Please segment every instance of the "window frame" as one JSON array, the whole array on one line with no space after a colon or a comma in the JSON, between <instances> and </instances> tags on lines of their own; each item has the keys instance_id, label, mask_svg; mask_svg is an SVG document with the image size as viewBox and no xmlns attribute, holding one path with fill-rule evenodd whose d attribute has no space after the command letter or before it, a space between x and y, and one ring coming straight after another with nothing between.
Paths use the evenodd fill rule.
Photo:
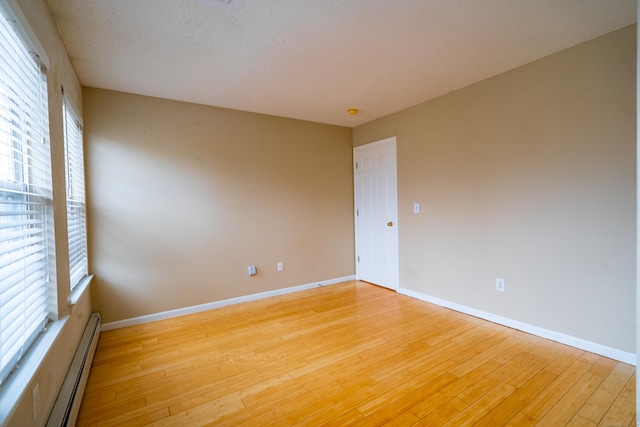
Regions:
<instances>
[{"instance_id":1,"label":"window frame","mask_svg":"<svg viewBox=\"0 0 640 427\"><path fill-rule=\"evenodd\" d=\"M86 203L82 123L72 104L64 94L64 88L62 88L63 125L65 162L65 179L67 223L67 243L69 259L69 268L70 288L72 292L88 275L88 251L86 217Z\"/></svg>"},{"instance_id":2,"label":"window frame","mask_svg":"<svg viewBox=\"0 0 640 427\"><path fill-rule=\"evenodd\" d=\"M48 60L29 27L24 25L24 17L8 3L0 2L0 17L3 34L0 49L5 51L0 83L0 143L3 147L0 154L9 159L0 167L6 170L4 176L0 175L0 210L4 214L0 237L0 349L0 384L9 376L54 315L53 307L57 292L55 277L55 250L53 234L53 191L49 126L48 87L46 72ZM28 84L23 82L29 78L34 79ZM16 56L5 54L12 51Z\"/></svg>"}]
</instances>

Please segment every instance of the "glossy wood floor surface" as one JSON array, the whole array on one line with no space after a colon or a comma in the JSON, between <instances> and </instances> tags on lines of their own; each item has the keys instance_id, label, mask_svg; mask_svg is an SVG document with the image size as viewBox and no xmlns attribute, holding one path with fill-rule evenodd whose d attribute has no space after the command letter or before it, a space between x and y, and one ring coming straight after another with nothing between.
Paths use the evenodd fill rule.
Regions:
<instances>
[{"instance_id":1,"label":"glossy wood floor surface","mask_svg":"<svg viewBox=\"0 0 640 427\"><path fill-rule=\"evenodd\" d=\"M106 332L102 332L78 419L78 426L237 426L344 425L523 426L622 426L635 425L635 367L413 299L363 282L349 282L181 317Z\"/></svg>"}]
</instances>

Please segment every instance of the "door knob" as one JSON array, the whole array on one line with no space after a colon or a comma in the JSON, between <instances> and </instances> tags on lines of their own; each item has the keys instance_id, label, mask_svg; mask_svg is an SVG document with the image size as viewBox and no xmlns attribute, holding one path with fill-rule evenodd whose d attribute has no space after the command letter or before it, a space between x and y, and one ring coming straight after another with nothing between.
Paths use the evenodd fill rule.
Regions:
<instances>
[{"instance_id":1,"label":"door knob","mask_svg":"<svg viewBox=\"0 0 640 427\"><path fill-rule=\"evenodd\" d=\"M393 225L393 221L392 223L391 221L386 224L390 227L394 226Z\"/></svg>"}]
</instances>

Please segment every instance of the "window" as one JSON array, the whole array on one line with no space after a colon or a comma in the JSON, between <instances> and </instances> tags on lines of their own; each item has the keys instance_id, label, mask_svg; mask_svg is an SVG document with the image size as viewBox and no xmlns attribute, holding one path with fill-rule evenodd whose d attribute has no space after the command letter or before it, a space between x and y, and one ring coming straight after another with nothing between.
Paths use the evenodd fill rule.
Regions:
<instances>
[{"instance_id":1,"label":"window","mask_svg":"<svg viewBox=\"0 0 640 427\"><path fill-rule=\"evenodd\" d=\"M48 296L55 287L51 285L49 267L53 261L52 239L52 195L48 115L47 85L44 66L36 55L31 54L19 38L14 28L15 22L7 19L0 12L0 364L0 382L7 376L45 325L50 311L48 307Z\"/></svg>"},{"instance_id":2,"label":"window","mask_svg":"<svg viewBox=\"0 0 640 427\"><path fill-rule=\"evenodd\" d=\"M70 276L71 289L73 289L88 272L87 253L85 196L82 128L77 116L71 107L67 99L63 97L65 159L67 202L67 213L68 233Z\"/></svg>"}]
</instances>

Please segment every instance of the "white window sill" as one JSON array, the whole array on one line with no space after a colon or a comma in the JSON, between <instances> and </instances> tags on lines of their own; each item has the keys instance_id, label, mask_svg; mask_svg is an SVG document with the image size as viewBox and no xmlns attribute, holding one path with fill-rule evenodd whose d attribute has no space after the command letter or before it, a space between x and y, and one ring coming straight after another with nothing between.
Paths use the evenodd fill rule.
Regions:
<instances>
[{"instance_id":1,"label":"white window sill","mask_svg":"<svg viewBox=\"0 0 640 427\"><path fill-rule=\"evenodd\" d=\"M18 363L18 367L8 376L6 381L0 386L0 425L4 427L18 406L20 401L27 398L31 399L30 394L28 394L33 392L29 386L39 368L57 339L67 321L68 317L66 317L57 321L48 323L45 331L39 335L20 362Z\"/></svg>"},{"instance_id":2,"label":"white window sill","mask_svg":"<svg viewBox=\"0 0 640 427\"><path fill-rule=\"evenodd\" d=\"M60 320L48 322L46 328L33 343L15 369L0 386L0 426L4 427L12 417L14 412L25 399L31 400L34 386L32 383L37 372L65 326L70 316L66 316ZM84 277L73 289L68 300L70 307L74 307L87 290L94 276L90 275Z\"/></svg>"},{"instance_id":3,"label":"white window sill","mask_svg":"<svg viewBox=\"0 0 640 427\"><path fill-rule=\"evenodd\" d=\"M73 288L70 294L68 301L69 306L75 306L79 300L89 286L94 277L93 273L92 275L88 275L82 278L78 284Z\"/></svg>"}]
</instances>

